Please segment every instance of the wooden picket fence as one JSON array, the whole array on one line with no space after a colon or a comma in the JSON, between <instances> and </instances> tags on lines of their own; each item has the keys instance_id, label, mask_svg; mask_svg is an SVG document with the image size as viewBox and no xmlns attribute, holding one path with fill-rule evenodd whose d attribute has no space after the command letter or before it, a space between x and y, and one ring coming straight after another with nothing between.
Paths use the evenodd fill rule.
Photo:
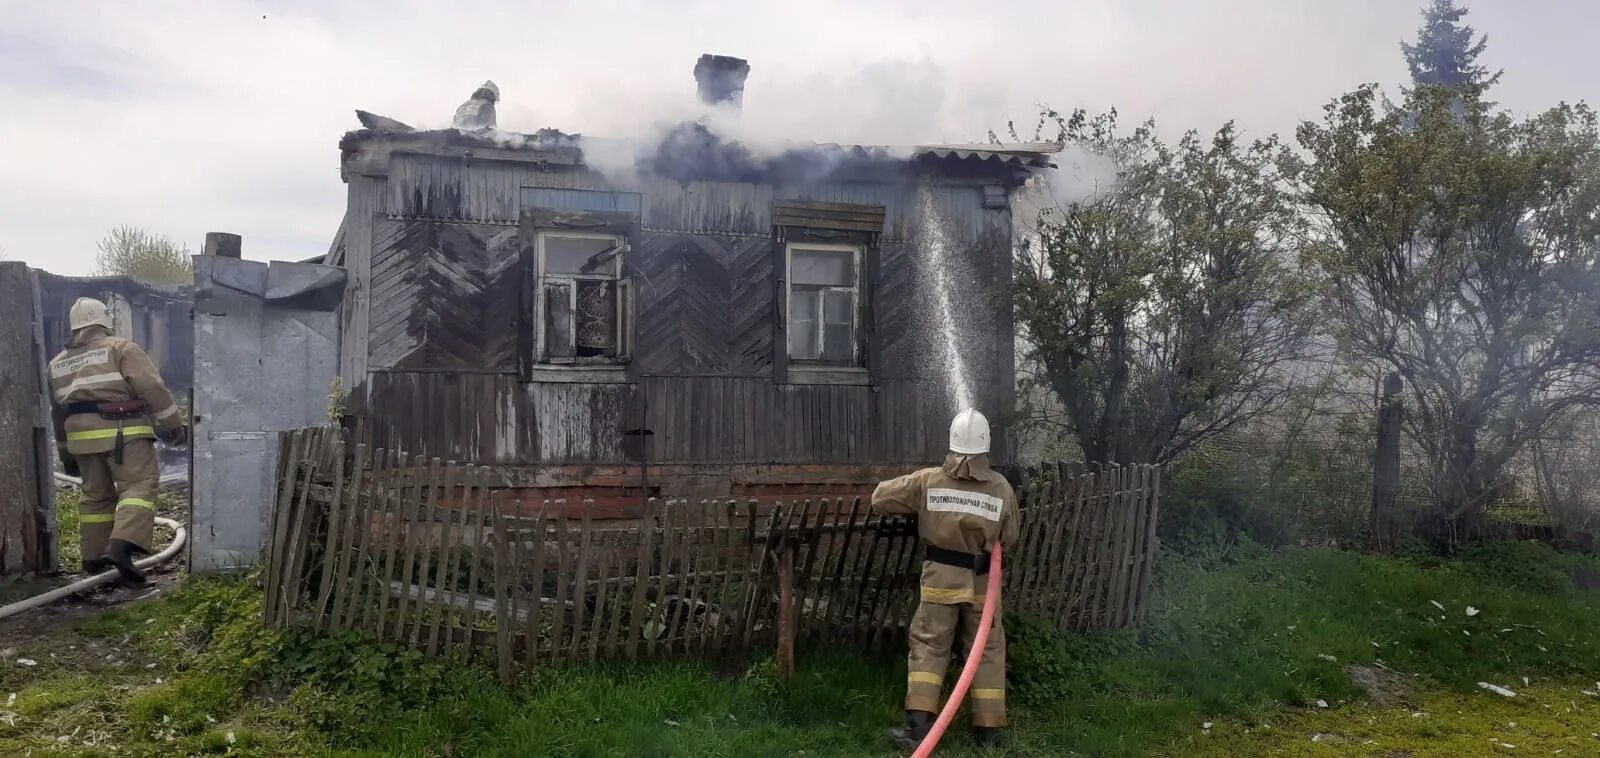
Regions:
<instances>
[{"instance_id":1,"label":"wooden picket fence","mask_svg":"<svg viewBox=\"0 0 1600 758\"><path fill-rule=\"evenodd\" d=\"M864 499L824 497L783 502L650 500L639 520L591 520L589 508L569 509L564 501L525 503L491 485L484 469L346 443L337 428L314 428L281 434L276 498L265 572L264 622L272 626L305 625L330 630L361 630L436 657L489 660L507 680L516 667L602 659L743 653L758 645L777 644L780 662L791 662L795 644L809 639L877 648L899 642L916 603L922 552L912 520L871 513ZM1120 628L1139 621L1150 591L1161 471L1156 467L1136 466L1086 470L1063 466L1037 473L1021 495L1023 529L1020 544L1004 556L1005 611L1049 619L1065 632Z\"/></svg>"}]
</instances>

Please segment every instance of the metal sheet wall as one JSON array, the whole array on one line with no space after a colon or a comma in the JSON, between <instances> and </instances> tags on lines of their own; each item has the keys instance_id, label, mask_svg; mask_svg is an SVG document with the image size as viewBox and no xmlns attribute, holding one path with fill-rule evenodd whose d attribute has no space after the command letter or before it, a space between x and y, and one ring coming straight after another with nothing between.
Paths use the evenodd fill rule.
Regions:
<instances>
[{"instance_id":1,"label":"metal sheet wall","mask_svg":"<svg viewBox=\"0 0 1600 758\"><path fill-rule=\"evenodd\" d=\"M211 256L196 256L195 369L192 453L194 457L190 570L203 573L249 567L259 559L272 499L277 432L325 422L332 379L338 374L339 321L336 307L346 279L344 270L318 265L277 262L270 264Z\"/></svg>"}]
</instances>

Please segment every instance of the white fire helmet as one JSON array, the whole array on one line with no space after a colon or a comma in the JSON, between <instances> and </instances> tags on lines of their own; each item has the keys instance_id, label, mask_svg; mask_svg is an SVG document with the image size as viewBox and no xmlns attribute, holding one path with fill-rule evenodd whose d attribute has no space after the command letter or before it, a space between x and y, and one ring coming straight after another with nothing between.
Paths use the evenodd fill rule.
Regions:
<instances>
[{"instance_id":1,"label":"white fire helmet","mask_svg":"<svg viewBox=\"0 0 1600 758\"><path fill-rule=\"evenodd\" d=\"M487 80L479 88L479 90L487 90L491 95L491 101L498 101L500 94L498 87L492 80Z\"/></svg>"},{"instance_id":2,"label":"white fire helmet","mask_svg":"<svg viewBox=\"0 0 1600 758\"><path fill-rule=\"evenodd\" d=\"M985 416L976 410L968 409L956 415L951 424L949 438L949 450L954 453L972 455L989 453L990 447L990 426Z\"/></svg>"},{"instance_id":3,"label":"white fire helmet","mask_svg":"<svg viewBox=\"0 0 1600 758\"><path fill-rule=\"evenodd\" d=\"M90 298L80 298L74 302L69 313L69 324L70 330L75 331L94 325L102 326L108 329L113 329L113 322L111 314L107 306L101 301Z\"/></svg>"}]
</instances>

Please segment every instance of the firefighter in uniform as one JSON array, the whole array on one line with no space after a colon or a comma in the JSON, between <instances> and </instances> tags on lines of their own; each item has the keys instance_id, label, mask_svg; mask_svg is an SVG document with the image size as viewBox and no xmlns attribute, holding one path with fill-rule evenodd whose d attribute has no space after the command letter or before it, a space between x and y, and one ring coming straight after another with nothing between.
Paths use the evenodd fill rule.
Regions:
<instances>
[{"instance_id":1,"label":"firefighter in uniform","mask_svg":"<svg viewBox=\"0 0 1600 758\"><path fill-rule=\"evenodd\" d=\"M991 546L997 541L1010 548L1020 537L1018 506L1012 486L989 466L990 430L986 417L973 409L958 414L951 424L948 456L943 466L925 469L879 484L872 496L871 507L882 514L915 514L925 549L920 589L920 603L910 624L905 728L890 731L899 748L912 751L927 734L940 707L943 683L954 643L963 651L969 650L977 630L986 595ZM996 614L969 695L976 742L983 747L1002 747L1005 716L1005 643L997 599Z\"/></svg>"},{"instance_id":2,"label":"firefighter in uniform","mask_svg":"<svg viewBox=\"0 0 1600 758\"><path fill-rule=\"evenodd\" d=\"M80 505L80 540L84 571L91 574L114 566L126 583L141 583L144 578L133 563L136 555L151 552L155 509L158 494L159 470L154 441L157 435L173 444L187 444L188 430L180 411L150 358L136 343L111 335L112 318L104 302L80 297L69 312L71 335L64 350L50 362L50 383L57 443L65 472L83 478Z\"/></svg>"}]
</instances>

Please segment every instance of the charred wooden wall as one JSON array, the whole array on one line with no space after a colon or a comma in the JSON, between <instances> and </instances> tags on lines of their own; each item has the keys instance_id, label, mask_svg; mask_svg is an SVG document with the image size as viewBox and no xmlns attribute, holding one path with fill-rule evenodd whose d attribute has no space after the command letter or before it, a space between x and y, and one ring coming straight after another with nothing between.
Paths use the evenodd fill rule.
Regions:
<instances>
[{"instance_id":1,"label":"charred wooden wall","mask_svg":"<svg viewBox=\"0 0 1600 758\"><path fill-rule=\"evenodd\" d=\"M623 433L631 429L653 429L652 461L664 464L774 463L903 464L937 460L952 406L932 353L926 296L919 291L921 196L909 183L836 183L800 186L715 182L682 184L648 177L625 187L610 186L583 168L397 156L383 181L362 176L353 180L346 238L357 306L347 313L346 351L361 350L354 400L372 444L458 460L500 464L624 464ZM619 190L641 194L641 230L629 255L636 300L634 359L620 383L522 382L519 376L519 289L526 274L517 264L519 197L528 188ZM867 284L873 359L868 383L856 386L792 384L773 359L783 339L774 266L780 252L773 236L772 203L792 199L883 206L875 279ZM994 415L1000 440L1012 396L1012 334L1000 295L1009 276L1010 242L1008 211L984 208L981 185L935 187L931 197L967 267L967 312L987 309L985 335L968 346L980 406Z\"/></svg>"},{"instance_id":2,"label":"charred wooden wall","mask_svg":"<svg viewBox=\"0 0 1600 758\"><path fill-rule=\"evenodd\" d=\"M372 416L366 422L370 443L452 460L500 464L540 463L605 464L626 462L623 433L645 427L655 432L653 462L663 464L744 464L789 463L886 464L935 460L943 454L948 414L943 396L920 380L890 379L873 386L796 385L749 377L647 377L636 382L609 384L521 382L516 375L431 372L375 372L364 397Z\"/></svg>"}]
</instances>

